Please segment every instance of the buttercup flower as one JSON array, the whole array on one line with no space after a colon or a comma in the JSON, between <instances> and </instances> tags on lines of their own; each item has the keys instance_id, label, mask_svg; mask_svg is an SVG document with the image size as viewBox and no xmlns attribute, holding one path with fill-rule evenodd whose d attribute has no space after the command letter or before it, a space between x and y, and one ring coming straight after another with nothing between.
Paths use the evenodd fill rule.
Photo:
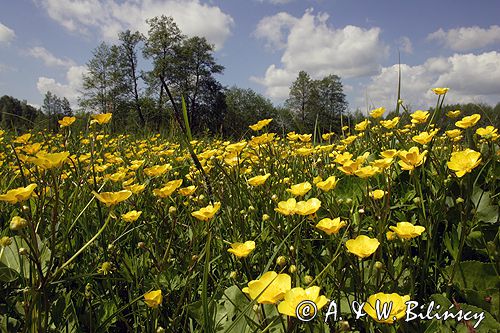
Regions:
<instances>
[{"instance_id":1,"label":"buttercup flower","mask_svg":"<svg viewBox=\"0 0 500 333\"><path fill-rule=\"evenodd\" d=\"M410 295L401 296L396 293L389 294L381 293L377 293L369 297L363 308L364 312L365 312L377 322L382 323L391 324L398 320L402 318L406 315L406 302L410 301ZM388 318L378 318L377 313L381 313L384 308L384 304L386 308L390 308L390 312Z\"/></svg>"},{"instance_id":2,"label":"buttercup flower","mask_svg":"<svg viewBox=\"0 0 500 333\"><path fill-rule=\"evenodd\" d=\"M447 167L454 171L457 177L463 177L466 173L470 173L473 169L479 165L481 161L481 154L471 149L467 148L467 149L463 151L453 152L449 162L447 162Z\"/></svg>"},{"instance_id":3,"label":"buttercup flower","mask_svg":"<svg viewBox=\"0 0 500 333\"><path fill-rule=\"evenodd\" d=\"M446 116L450 118L454 118L458 117L461 113L461 111L460 110L457 110L453 111L448 111L446 114Z\"/></svg>"},{"instance_id":4,"label":"buttercup flower","mask_svg":"<svg viewBox=\"0 0 500 333\"><path fill-rule=\"evenodd\" d=\"M308 181L302 183L296 184L291 186L289 190L288 188L287 191L288 192L295 196L302 196L304 195L311 190L312 186Z\"/></svg>"},{"instance_id":5,"label":"buttercup flower","mask_svg":"<svg viewBox=\"0 0 500 333\"><path fill-rule=\"evenodd\" d=\"M411 172L417 167L424 163L426 154L427 154L427 149L420 154L418 147L413 147L409 151L401 150L398 154L401 160L398 163L403 170L407 170Z\"/></svg>"},{"instance_id":6,"label":"buttercup flower","mask_svg":"<svg viewBox=\"0 0 500 333\"><path fill-rule=\"evenodd\" d=\"M259 121L255 124L254 125L250 125L249 128L250 128L254 131L256 131L260 130L264 127L268 125L273 119L264 119Z\"/></svg>"},{"instance_id":7,"label":"buttercup flower","mask_svg":"<svg viewBox=\"0 0 500 333\"><path fill-rule=\"evenodd\" d=\"M59 120L58 119L58 124L59 122L61 128L70 126L72 124L76 121L76 117L63 117L63 119Z\"/></svg>"},{"instance_id":8,"label":"buttercup flower","mask_svg":"<svg viewBox=\"0 0 500 333\"><path fill-rule=\"evenodd\" d=\"M27 220L18 216L14 216L10 222L10 229L14 231L18 231L21 230L27 226L28 226L28 224Z\"/></svg>"},{"instance_id":9,"label":"buttercup flower","mask_svg":"<svg viewBox=\"0 0 500 333\"><path fill-rule=\"evenodd\" d=\"M462 120L456 122L455 124L457 127L465 129L473 126L480 120L481 116L480 114L474 114L470 116L463 117Z\"/></svg>"},{"instance_id":10,"label":"buttercup flower","mask_svg":"<svg viewBox=\"0 0 500 333\"><path fill-rule=\"evenodd\" d=\"M173 180L166 183L162 188L153 190L153 194L161 198L165 198L170 196L174 191L182 185L183 179L178 179L180 180Z\"/></svg>"},{"instance_id":11,"label":"buttercup flower","mask_svg":"<svg viewBox=\"0 0 500 333\"><path fill-rule=\"evenodd\" d=\"M295 213L305 216L313 214L319 209L321 205L321 201L316 198L312 198L306 201L300 201L296 203L295 208Z\"/></svg>"},{"instance_id":12,"label":"buttercup flower","mask_svg":"<svg viewBox=\"0 0 500 333\"><path fill-rule=\"evenodd\" d=\"M121 190L123 191L113 192L103 192L99 193L93 192L94 196L101 202L105 204L108 207L113 206L129 198L132 194L132 192L127 190Z\"/></svg>"},{"instance_id":13,"label":"buttercup flower","mask_svg":"<svg viewBox=\"0 0 500 333\"><path fill-rule=\"evenodd\" d=\"M209 205L200 209L200 210L192 212L191 215L199 220L203 221L207 221L211 219L212 219L215 214L220 208L221 205L220 202L215 202L214 205Z\"/></svg>"},{"instance_id":14,"label":"buttercup flower","mask_svg":"<svg viewBox=\"0 0 500 333\"><path fill-rule=\"evenodd\" d=\"M394 117L394 118L390 120L386 120L380 121L380 124L387 129L391 129L393 128L399 123L400 117Z\"/></svg>"},{"instance_id":15,"label":"buttercup flower","mask_svg":"<svg viewBox=\"0 0 500 333\"><path fill-rule=\"evenodd\" d=\"M111 262L107 261L102 263L100 268L98 269L98 273L105 275L112 273L113 268L113 264Z\"/></svg>"},{"instance_id":16,"label":"buttercup flower","mask_svg":"<svg viewBox=\"0 0 500 333\"><path fill-rule=\"evenodd\" d=\"M429 116L429 112L427 111L418 110L416 111L410 115L412 119L411 120L412 123L417 124L425 123L427 120Z\"/></svg>"},{"instance_id":17,"label":"buttercup flower","mask_svg":"<svg viewBox=\"0 0 500 333\"><path fill-rule=\"evenodd\" d=\"M144 173L148 176L152 177L159 176L164 174L172 169L172 167L170 164L167 164L163 165L157 165L147 168L144 169Z\"/></svg>"},{"instance_id":18,"label":"buttercup flower","mask_svg":"<svg viewBox=\"0 0 500 333\"><path fill-rule=\"evenodd\" d=\"M450 138L455 138L459 136L460 134L461 136L462 131L458 129L453 129L455 130L451 130L445 131L445 134Z\"/></svg>"},{"instance_id":19,"label":"buttercup flower","mask_svg":"<svg viewBox=\"0 0 500 333\"><path fill-rule=\"evenodd\" d=\"M379 168L372 166L366 166L361 168L360 168L354 172L355 175L361 178L368 178L380 172Z\"/></svg>"},{"instance_id":20,"label":"buttercup flower","mask_svg":"<svg viewBox=\"0 0 500 333\"><path fill-rule=\"evenodd\" d=\"M335 188L338 182L338 181L335 176L331 176L326 179L327 180L317 182L316 185L318 188L325 192L327 192Z\"/></svg>"},{"instance_id":21,"label":"buttercup flower","mask_svg":"<svg viewBox=\"0 0 500 333\"><path fill-rule=\"evenodd\" d=\"M362 131L366 130L367 127L370 122L368 119L365 119L365 120L355 125L355 130L358 131Z\"/></svg>"},{"instance_id":22,"label":"buttercup flower","mask_svg":"<svg viewBox=\"0 0 500 333\"><path fill-rule=\"evenodd\" d=\"M419 134L412 137L412 140L423 145L429 143L437 132L437 130L435 130L430 132L422 132Z\"/></svg>"},{"instance_id":23,"label":"buttercup flower","mask_svg":"<svg viewBox=\"0 0 500 333\"><path fill-rule=\"evenodd\" d=\"M365 235L358 235L355 239L351 239L347 241L345 245L346 245L348 252L352 253L361 258L365 258L371 255L376 251L380 244L376 238L370 238Z\"/></svg>"},{"instance_id":24,"label":"buttercup flower","mask_svg":"<svg viewBox=\"0 0 500 333\"><path fill-rule=\"evenodd\" d=\"M369 193L370 197L376 200L378 200L384 197L387 192L379 189L372 191Z\"/></svg>"},{"instance_id":25,"label":"buttercup flower","mask_svg":"<svg viewBox=\"0 0 500 333\"><path fill-rule=\"evenodd\" d=\"M389 227L399 238L404 239L408 239L406 240L419 236L425 231L425 227L421 226L416 226L411 223L407 222L399 222L396 227L392 226Z\"/></svg>"},{"instance_id":26,"label":"buttercup flower","mask_svg":"<svg viewBox=\"0 0 500 333\"><path fill-rule=\"evenodd\" d=\"M263 274L260 279L251 281L248 283L248 287L243 288L242 291L249 295L253 299L257 299L257 302L261 304L275 304L284 298L286 292L291 289L291 277L287 274L278 274L272 270Z\"/></svg>"},{"instance_id":27,"label":"buttercup flower","mask_svg":"<svg viewBox=\"0 0 500 333\"><path fill-rule=\"evenodd\" d=\"M497 129L493 126L488 126L485 128L478 128L475 133L486 139L498 138L497 132L499 130Z\"/></svg>"},{"instance_id":28,"label":"buttercup flower","mask_svg":"<svg viewBox=\"0 0 500 333\"><path fill-rule=\"evenodd\" d=\"M316 228L317 228L323 231L327 234L329 235L338 233L342 227L346 226L348 224L344 221L341 221L340 217L333 219L328 218L324 218L321 220L316 224Z\"/></svg>"},{"instance_id":29,"label":"buttercup flower","mask_svg":"<svg viewBox=\"0 0 500 333\"><path fill-rule=\"evenodd\" d=\"M133 222L137 220L140 216L142 213L142 211L139 211L133 210L121 215L122 219L126 222Z\"/></svg>"},{"instance_id":30,"label":"buttercup flower","mask_svg":"<svg viewBox=\"0 0 500 333\"><path fill-rule=\"evenodd\" d=\"M443 88L439 87L437 88L433 88L432 91L437 95L441 95L446 94L449 90L449 88Z\"/></svg>"},{"instance_id":31,"label":"buttercup flower","mask_svg":"<svg viewBox=\"0 0 500 333\"><path fill-rule=\"evenodd\" d=\"M385 109L384 107L380 107L375 109L370 112L370 116L373 118L379 118L385 113Z\"/></svg>"},{"instance_id":32,"label":"buttercup flower","mask_svg":"<svg viewBox=\"0 0 500 333\"><path fill-rule=\"evenodd\" d=\"M236 257L241 258L247 257L255 248L255 242L253 241L247 241L244 243L231 243L231 248L227 251L235 255Z\"/></svg>"},{"instance_id":33,"label":"buttercup flower","mask_svg":"<svg viewBox=\"0 0 500 333\"><path fill-rule=\"evenodd\" d=\"M295 213L296 202L295 198L290 198L286 201L282 201L278 203L278 207L274 210L284 215L291 215Z\"/></svg>"},{"instance_id":34,"label":"buttercup flower","mask_svg":"<svg viewBox=\"0 0 500 333\"><path fill-rule=\"evenodd\" d=\"M31 184L26 187L21 187L14 189L10 190L5 194L0 195L0 201L5 201L9 203L14 204L28 200L32 195L34 190L37 186L36 184Z\"/></svg>"},{"instance_id":35,"label":"buttercup flower","mask_svg":"<svg viewBox=\"0 0 500 333\"><path fill-rule=\"evenodd\" d=\"M30 158L29 161L35 164L41 168L45 170L61 167L70 155L70 152L50 153L42 152L38 152L34 158Z\"/></svg>"},{"instance_id":36,"label":"buttercup flower","mask_svg":"<svg viewBox=\"0 0 500 333\"><path fill-rule=\"evenodd\" d=\"M105 114L100 114L92 115L92 117L91 124L96 123L100 124L100 125L109 123L110 122L112 117L112 113L103 113Z\"/></svg>"},{"instance_id":37,"label":"buttercup flower","mask_svg":"<svg viewBox=\"0 0 500 333\"><path fill-rule=\"evenodd\" d=\"M328 301L324 295L319 295L320 291L320 287L316 286L313 286L305 289L298 287L290 289L285 293L284 300L278 305L278 309L279 313L290 316L296 317L296 313L297 307L300 303L307 300L314 302L314 303L319 311L322 308L326 305ZM310 313L310 315L314 315L314 313Z\"/></svg>"},{"instance_id":38,"label":"buttercup flower","mask_svg":"<svg viewBox=\"0 0 500 333\"><path fill-rule=\"evenodd\" d=\"M266 173L265 175L261 175L253 177L247 180L247 183L252 186L258 186L264 184L270 175L270 173Z\"/></svg>"},{"instance_id":39,"label":"buttercup flower","mask_svg":"<svg viewBox=\"0 0 500 333\"><path fill-rule=\"evenodd\" d=\"M161 290L157 290L146 293L144 296L144 301L147 305L148 307L153 308L157 308L162 302L162 294Z\"/></svg>"},{"instance_id":40,"label":"buttercup flower","mask_svg":"<svg viewBox=\"0 0 500 333\"><path fill-rule=\"evenodd\" d=\"M181 194L183 196L187 196L191 195L196 191L197 187L193 185L178 189L179 194Z\"/></svg>"}]
</instances>

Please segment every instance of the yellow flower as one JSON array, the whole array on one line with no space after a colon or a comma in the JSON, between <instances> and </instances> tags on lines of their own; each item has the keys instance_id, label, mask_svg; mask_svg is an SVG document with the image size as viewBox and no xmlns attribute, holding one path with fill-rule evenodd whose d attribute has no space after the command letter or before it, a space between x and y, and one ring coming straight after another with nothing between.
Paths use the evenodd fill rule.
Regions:
<instances>
[{"instance_id":1,"label":"yellow flower","mask_svg":"<svg viewBox=\"0 0 500 333\"><path fill-rule=\"evenodd\" d=\"M385 113L385 109L384 107L380 107L375 109L370 112L370 116L374 118L379 118Z\"/></svg>"},{"instance_id":2,"label":"yellow flower","mask_svg":"<svg viewBox=\"0 0 500 333\"><path fill-rule=\"evenodd\" d=\"M411 120L412 123L417 124L425 123L427 120L429 116L429 112L427 111L418 110L416 111L410 115L412 119Z\"/></svg>"},{"instance_id":3,"label":"yellow flower","mask_svg":"<svg viewBox=\"0 0 500 333\"><path fill-rule=\"evenodd\" d=\"M319 209L321 205L321 201L316 198L312 198L306 201L300 201L296 203L295 208L295 213L299 214L304 216L313 214Z\"/></svg>"},{"instance_id":4,"label":"yellow flower","mask_svg":"<svg viewBox=\"0 0 500 333\"><path fill-rule=\"evenodd\" d=\"M27 220L18 216L14 216L11 221L10 224L10 229L14 231L18 231L28 226L28 224Z\"/></svg>"},{"instance_id":5,"label":"yellow flower","mask_svg":"<svg viewBox=\"0 0 500 333\"><path fill-rule=\"evenodd\" d=\"M326 141L327 140L328 140L334 135L336 134L334 133L324 133L326 134L322 134L322 139Z\"/></svg>"},{"instance_id":6,"label":"yellow flower","mask_svg":"<svg viewBox=\"0 0 500 333\"><path fill-rule=\"evenodd\" d=\"M132 185L123 187L125 188L123 189L128 190L130 191L134 194L138 194L142 192L145 189L146 185L138 184L134 184Z\"/></svg>"},{"instance_id":7,"label":"yellow flower","mask_svg":"<svg viewBox=\"0 0 500 333\"><path fill-rule=\"evenodd\" d=\"M291 289L291 277L287 274L278 274L272 270L263 274L260 279L251 281L248 283L248 287L243 288L242 291L249 295L253 299L257 299L257 302L261 304L275 304L284 298L286 292Z\"/></svg>"},{"instance_id":8,"label":"yellow flower","mask_svg":"<svg viewBox=\"0 0 500 333\"><path fill-rule=\"evenodd\" d=\"M298 137L301 142L310 142L312 137L312 134L299 134Z\"/></svg>"},{"instance_id":9,"label":"yellow flower","mask_svg":"<svg viewBox=\"0 0 500 333\"><path fill-rule=\"evenodd\" d=\"M142 211L139 211L133 210L121 215L122 219L126 222L133 222L137 220L140 216L142 213Z\"/></svg>"},{"instance_id":10,"label":"yellow flower","mask_svg":"<svg viewBox=\"0 0 500 333\"><path fill-rule=\"evenodd\" d=\"M432 91L437 95L441 95L446 94L449 90L449 88L443 88L439 87L437 88L433 88Z\"/></svg>"},{"instance_id":11,"label":"yellow flower","mask_svg":"<svg viewBox=\"0 0 500 333\"><path fill-rule=\"evenodd\" d=\"M396 233L391 231L387 231L386 234L386 236L387 240L392 241L390 240L395 240L397 237Z\"/></svg>"},{"instance_id":12,"label":"yellow flower","mask_svg":"<svg viewBox=\"0 0 500 333\"><path fill-rule=\"evenodd\" d=\"M247 183L252 186L258 186L264 184L270 175L270 173L266 173L265 175L261 175L253 177L247 180Z\"/></svg>"},{"instance_id":13,"label":"yellow flower","mask_svg":"<svg viewBox=\"0 0 500 333\"><path fill-rule=\"evenodd\" d=\"M475 133L486 139L494 139L499 136L497 134L498 129L497 129L493 126L488 126L485 128L478 128Z\"/></svg>"},{"instance_id":14,"label":"yellow flower","mask_svg":"<svg viewBox=\"0 0 500 333\"><path fill-rule=\"evenodd\" d=\"M430 132L422 132L419 134L412 137L412 140L423 145L429 143L437 132L437 130L435 130Z\"/></svg>"},{"instance_id":15,"label":"yellow flower","mask_svg":"<svg viewBox=\"0 0 500 333\"><path fill-rule=\"evenodd\" d=\"M304 289L300 287L293 288L287 291L286 292L283 301L279 303L278 308L279 313L289 316L296 317L297 308L300 303L304 301L312 301L316 306L317 310L319 310L325 306L328 302L327 298L323 295L319 295L320 291L320 287L316 286L312 286L304 290ZM312 316L316 315L312 312L308 313ZM301 309L299 309L299 315L302 315ZM315 310L311 309L313 311Z\"/></svg>"},{"instance_id":16,"label":"yellow flower","mask_svg":"<svg viewBox=\"0 0 500 333\"><path fill-rule=\"evenodd\" d=\"M197 187L193 185L187 187L181 188L178 190L179 194L181 194L183 196L189 196L193 194L196 191Z\"/></svg>"},{"instance_id":17,"label":"yellow flower","mask_svg":"<svg viewBox=\"0 0 500 333\"><path fill-rule=\"evenodd\" d=\"M213 217L220 208L221 205L220 202L215 202L214 205L209 205L200 209L200 210L192 212L191 215L199 220L203 221L207 221L213 218Z\"/></svg>"},{"instance_id":18,"label":"yellow flower","mask_svg":"<svg viewBox=\"0 0 500 333\"><path fill-rule=\"evenodd\" d=\"M427 154L427 149L420 154L418 147L412 147L407 151L403 150L398 153L401 160L397 163L402 167L403 170L413 171L417 167L424 163L426 154Z\"/></svg>"},{"instance_id":19,"label":"yellow flower","mask_svg":"<svg viewBox=\"0 0 500 333\"><path fill-rule=\"evenodd\" d=\"M282 201L278 203L278 207L274 210L284 215L291 215L295 213L296 202L295 198L290 198L286 201Z\"/></svg>"},{"instance_id":20,"label":"yellow flower","mask_svg":"<svg viewBox=\"0 0 500 333\"><path fill-rule=\"evenodd\" d=\"M247 241L244 243L232 243L231 245L231 249L228 249L228 253L229 252L235 255L236 257L241 258L247 257L255 248L255 242L253 241Z\"/></svg>"},{"instance_id":21,"label":"yellow flower","mask_svg":"<svg viewBox=\"0 0 500 333\"><path fill-rule=\"evenodd\" d=\"M385 169L391 165L393 161L393 158L381 158L383 159L378 159L373 161L371 164L371 165L380 169L380 170L384 170Z\"/></svg>"},{"instance_id":22,"label":"yellow flower","mask_svg":"<svg viewBox=\"0 0 500 333\"><path fill-rule=\"evenodd\" d=\"M29 159L29 161L35 164L45 170L61 167L67 159L71 153L67 152L53 153L40 152L35 155L37 156Z\"/></svg>"},{"instance_id":23,"label":"yellow flower","mask_svg":"<svg viewBox=\"0 0 500 333\"><path fill-rule=\"evenodd\" d=\"M382 151L380 155L385 158L391 158L395 157L398 153L397 150L393 149L389 149L389 150Z\"/></svg>"},{"instance_id":24,"label":"yellow flower","mask_svg":"<svg viewBox=\"0 0 500 333\"><path fill-rule=\"evenodd\" d=\"M344 153L337 155L334 161L339 164L343 164L342 165L351 159L353 155L352 154L348 152L344 152Z\"/></svg>"},{"instance_id":25,"label":"yellow flower","mask_svg":"<svg viewBox=\"0 0 500 333\"><path fill-rule=\"evenodd\" d=\"M406 302L410 301L410 295L401 296L396 293L389 294L381 293L377 293L369 297L363 308L364 312L366 313L376 321L380 323L392 324L397 320L403 318L406 314ZM391 309L387 318L379 318L378 314L383 313L384 305L387 310Z\"/></svg>"},{"instance_id":26,"label":"yellow flower","mask_svg":"<svg viewBox=\"0 0 500 333\"><path fill-rule=\"evenodd\" d=\"M41 146L41 144L39 143L35 143L30 145L26 145L21 149L25 152L30 155L34 155L35 154L40 150Z\"/></svg>"},{"instance_id":27,"label":"yellow flower","mask_svg":"<svg viewBox=\"0 0 500 333\"><path fill-rule=\"evenodd\" d=\"M340 217L338 217L334 219L333 220L329 218L324 218L321 220L316 224L316 228L317 228L323 231L327 234L329 235L333 234L337 234L341 228L348 224L344 221L341 221Z\"/></svg>"},{"instance_id":28,"label":"yellow flower","mask_svg":"<svg viewBox=\"0 0 500 333\"><path fill-rule=\"evenodd\" d=\"M461 136L462 131L458 129L453 129L455 130L451 130L445 131L445 134L450 138L455 138L459 136L460 134Z\"/></svg>"},{"instance_id":29,"label":"yellow flower","mask_svg":"<svg viewBox=\"0 0 500 333\"><path fill-rule=\"evenodd\" d=\"M457 127L465 129L473 126L480 120L481 116L480 114L474 114L470 116L463 117L462 120L456 122L455 124Z\"/></svg>"},{"instance_id":30,"label":"yellow flower","mask_svg":"<svg viewBox=\"0 0 500 333\"><path fill-rule=\"evenodd\" d=\"M32 135L30 133L26 133L26 134L16 137L17 138L12 141L15 143L26 144L30 139Z\"/></svg>"},{"instance_id":31,"label":"yellow flower","mask_svg":"<svg viewBox=\"0 0 500 333\"><path fill-rule=\"evenodd\" d=\"M70 126L72 124L76 121L76 117L63 117L63 119L58 121L58 124L59 122L61 128Z\"/></svg>"},{"instance_id":32,"label":"yellow flower","mask_svg":"<svg viewBox=\"0 0 500 333\"><path fill-rule=\"evenodd\" d=\"M287 191L288 192L295 196L302 196L304 195L311 190L312 186L308 181L302 183L296 184L291 186L289 190L288 188Z\"/></svg>"},{"instance_id":33,"label":"yellow flower","mask_svg":"<svg viewBox=\"0 0 500 333\"><path fill-rule=\"evenodd\" d=\"M325 192L327 192L335 188L338 182L338 181L335 176L331 176L326 179L327 180L317 182L316 185L318 188Z\"/></svg>"},{"instance_id":34,"label":"yellow flower","mask_svg":"<svg viewBox=\"0 0 500 333\"><path fill-rule=\"evenodd\" d=\"M355 125L355 130L358 131L362 131L366 130L367 127L370 122L368 119L365 119L365 120Z\"/></svg>"},{"instance_id":35,"label":"yellow flower","mask_svg":"<svg viewBox=\"0 0 500 333\"><path fill-rule=\"evenodd\" d=\"M400 117L395 117L391 120L388 120L380 121L380 124L387 129L391 129L393 128L399 123Z\"/></svg>"},{"instance_id":36,"label":"yellow flower","mask_svg":"<svg viewBox=\"0 0 500 333\"><path fill-rule=\"evenodd\" d=\"M161 290L157 290L146 293L144 296L144 301L147 305L149 307L153 308L157 308L162 302L162 294Z\"/></svg>"},{"instance_id":37,"label":"yellow flower","mask_svg":"<svg viewBox=\"0 0 500 333\"><path fill-rule=\"evenodd\" d=\"M166 183L162 188L153 190L153 194L161 198L165 198L170 196L174 191L182 185L183 179L178 179L180 180L173 180Z\"/></svg>"},{"instance_id":38,"label":"yellow flower","mask_svg":"<svg viewBox=\"0 0 500 333\"><path fill-rule=\"evenodd\" d=\"M361 178L368 178L380 172L379 168L372 166L366 166L356 170L354 173L355 175Z\"/></svg>"},{"instance_id":39,"label":"yellow flower","mask_svg":"<svg viewBox=\"0 0 500 333\"><path fill-rule=\"evenodd\" d=\"M378 200L384 197L387 193L388 192L378 189L373 191L372 191L369 193L370 197L376 200Z\"/></svg>"},{"instance_id":40,"label":"yellow flower","mask_svg":"<svg viewBox=\"0 0 500 333\"><path fill-rule=\"evenodd\" d=\"M105 204L108 207L115 205L129 198L132 194L132 192L127 190L121 190L123 191L113 192L103 192L99 193L93 192L94 196L101 202Z\"/></svg>"},{"instance_id":41,"label":"yellow flower","mask_svg":"<svg viewBox=\"0 0 500 333\"><path fill-rule=\"evenodd\" d=\"M359 165L363 162L359 162L356 160L357 161L348 160L340 167L338 167L338 169L348 175L352 175L359 167Z\"/></svg>"},{"instance_id":42,"label":"yellow flower","mask_svg":"<svg viewBox=\"0 0 500 333\"><path fill-rule=\"evenodd\" d=\"M157 165L147 168L144 169L144 173L148 176L152 177L159 176L164 174L172 169L172 167L170 164L167 164L163 165Z\"/></svg>"},{"instance_id":43,"label":"yellow flower","mask_svg":"<svg viewBox=\"0 0 500 333\"><path fill-rule=\"evenodd\" d=\"M414 238L421 235L425 230L425 227L421 226L416 226L411 223L407 222L399 222L396 227L392 226L389 227L399 238L404 239L409 239Z\"/></svg>"},{"instance_id":44,"label":"yellow flower","mask_svg":"<svg viewBox=\"0 0 500 333\"><path fill-rule=\"evenodd\" d=\"M348 252L352 253L361 258L365 258L371 255L376 251L380 244L376 238L370 238L365 235L358 235L355 239L351 239L347 241L345 245L346 245Z\"/></svg>"},{"instance_id":45,"label":"yellow flower","mask_svg":"<svg viewBox=\"0 0 500 333\"><path fill-rule=\"evenodd\" d=\"M449 162L447 162L448 168L454 171L457 177L463 177L466 173L470 173L473 169L479 165L481 161L480 153L468 148L463 151L453 152Z\"/></svg>"},{"instance_id":46,"label":"yellow flower","mask_svg":"<svg viewBox=\"0 0 500 333\"><path fill-rule=\"evenodd\" d=\"M91 125L92 124L97 122L100 125L109 123L112 117L112 113L106 113L104 114L100 114L92 115Z\"/></svg>"},{"instance_id":47,"label":"yellow flower","mask_svg":"<svg viewBox=\"0 0 500 333\"><path fill-rule=\"evenodd\" d=\"M98 269L98 273L105 275L112 273L113 268L113 264L111 262L107 261L102 263L100 268Z\"/></svg>"},{"instance_id":48,"label":"yellow flower","mask_svg":"<svg viewBox=\"0 0 500 333\"><path fill-rule=\"evenodd\" d=\"M26 187L21 187L14 189L10 190L5 194L0 195L0 201L5 201L9 203L14 204L28 200L32 195L34 190L37 186L36 184L31 184Z\"/></svg>"},{"instance_id":49,"label":"yellow flower","mask_svg":"<svg viewBox=\"0 0 500 333\"><path fill-rule=\"evenodd\" d=\"M458 117L461 113L461 111L460 110L457 110L453 111L448 111L446 114L446 116L450 118L454 118Z\"/></svg>"},{"instance_id":50,"label":"yellow flower","mask_svg":"<svg viewBox=\"0 0 500 333\"><path fill-rule=\"evenodd\" d=\"M264 119L259 121L255 124L254 125L250 125L249 128L250 128L254 131L258 131L262 129L264 127L268 125L273 119Z\"/></svg>"}]
</instances>

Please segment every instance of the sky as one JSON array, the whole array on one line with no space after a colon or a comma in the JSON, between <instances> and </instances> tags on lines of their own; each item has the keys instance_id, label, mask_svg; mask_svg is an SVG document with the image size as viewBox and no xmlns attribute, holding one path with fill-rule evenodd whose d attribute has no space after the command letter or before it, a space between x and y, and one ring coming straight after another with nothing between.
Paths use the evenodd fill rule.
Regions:
<instances>
[{"instance_id":1,"label":"sky","mask_svg":"<svg viewBox=\"0 0 500 333\"><path fill-rule=\"evenodd\" d=\"M402 79L402 100L413 110L430 108L437 99L430 89L434 87L449 87L446 103L487 103L493 106L500 101L500 0L444 0L438 1L366 0L82 0L0 0L0 96L9 95L39 107L47 90L68 99L76 109L83 75L94 50L101 41L116 43L118 32L128 29L147 33L146 19L161 15L172 16L183 33L189 36L205 36L215 47L215 57L226 69L217 79L227 87L251 88L280 105L288 97L289 87L302 69L315 80L334 73L341 78L350 109L365 111L378 107L393 109L396 103L399 56Z\"/></svg>"}]
</instances>

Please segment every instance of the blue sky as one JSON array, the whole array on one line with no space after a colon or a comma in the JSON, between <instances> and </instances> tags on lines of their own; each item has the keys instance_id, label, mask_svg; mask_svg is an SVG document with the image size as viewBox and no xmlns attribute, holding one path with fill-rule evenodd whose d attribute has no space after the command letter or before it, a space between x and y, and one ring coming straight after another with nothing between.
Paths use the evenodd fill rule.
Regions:
<instances>
[{"instance_id":1,"label":"blue sky","mask_svg":"<svg viewBox=\"0 0 500 333\"><path fill-rule=\"evenodd\" d=\"M146 19L158 15L171 15L186 35L203 35L216 46L216 59L227 68L219 79L224 85L255 89L279 104L287 97L288 88L300 70L306 70L314 79L335 73L342 78L351 109L365 110L381 106L391 109L396 101L398 49L401 55L402 71L402 98L413 109L431 107L436 100L429 88L440 86L450 87L447 102L482 102L493 104L500 102L500 1L492 0L470 1L432 1L290 0L81 0L5 0L0 5L0 95L10 95L40 106L47 90L69 99L75 106L81 83L81 76L94 48L103 40L112 43L116 41L117 32L126 29L147 31Z\"/></svg>"}]
</instances>

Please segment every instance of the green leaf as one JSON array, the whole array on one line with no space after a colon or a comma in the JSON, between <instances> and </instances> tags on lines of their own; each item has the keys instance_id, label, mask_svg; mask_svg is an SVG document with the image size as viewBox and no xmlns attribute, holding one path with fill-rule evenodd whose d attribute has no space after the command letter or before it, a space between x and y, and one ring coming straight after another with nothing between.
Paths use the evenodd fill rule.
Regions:
<instances>
[{"instance_id":1,"label":"green leaf","mask_svg":"<svg viewBox=\"0 0 500 333\"><path fill-rule=\"evenodd\" d=\"M483 263L476 261L465 261L457 264L453 278L453 283L457 284L460 290L469 289L478 290L480 291L490 289L500 288L500 279L495 270L493 264L489 263ZM453 269L452 264L444 269L449 278Z\"/></svg>"},{"instance_id":2,"label":"green leaf","mask_svg":"<svg viewBox=\"0 0 500 333\"><path fill-rule=\"evenodd\" d=\"M490 192L483 191L481 188L475 186L472 197L472 200L476 207L477 215L478 220L489 223L497 223L499 215L499 206L491 205L491 197Z\"/></svg>"}]
</instances>

